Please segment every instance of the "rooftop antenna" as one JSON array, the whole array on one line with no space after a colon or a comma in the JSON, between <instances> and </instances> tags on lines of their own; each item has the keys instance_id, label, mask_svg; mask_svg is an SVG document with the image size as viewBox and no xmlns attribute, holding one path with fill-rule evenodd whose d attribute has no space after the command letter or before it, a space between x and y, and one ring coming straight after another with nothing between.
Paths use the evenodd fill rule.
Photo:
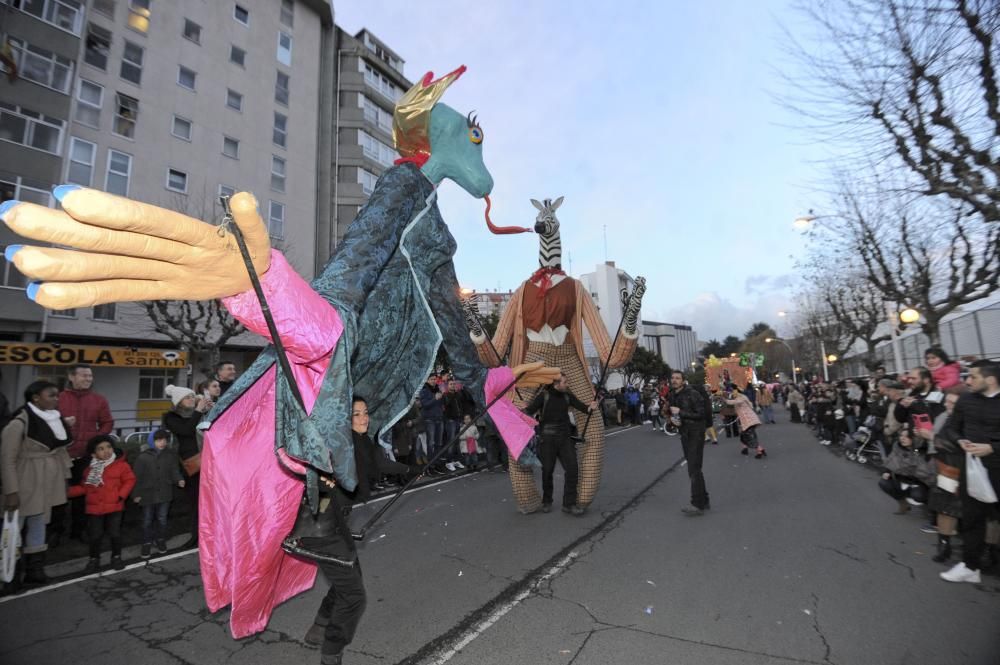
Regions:
<instances>
[{"instance_id":1,"label":"rooftop antenna","mask_svg":"<svg viewBox=\"0 0 1000 665\"><path fill-rule=\"evenodd\" d=\"M604 246L604 257L606 263L608 259L607 256L607 236L606 232L607 228L606 223L604 226L603 224Z\"/></svg>"}]
</instances>

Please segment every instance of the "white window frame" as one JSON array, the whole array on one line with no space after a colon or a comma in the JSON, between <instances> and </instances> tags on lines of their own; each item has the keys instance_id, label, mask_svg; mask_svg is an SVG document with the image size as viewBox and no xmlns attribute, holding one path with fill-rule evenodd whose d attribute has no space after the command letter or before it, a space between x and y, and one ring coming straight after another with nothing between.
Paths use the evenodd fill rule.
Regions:
<instances>
[{"instance_id":1,"label":"white window frame","mask_svg":"<svg viewBox=\"0 0 1000 665\"><path fill-rule=\"evenodd\" d=\"M87 33L83 36L84 46L83 62L88 65L100 71L107 72L110 59L111 46L114 38L113 32L103 27L89 21ZM87 52L86 43L92 29L96 31L107 33L107 36L101 35L100 39L106 39L107 43L106 51L103 53L104 61L103 66L87 61Z\"/></svg>"},{"instance_id":2,"label":"white window frame","mask_svg":"<svg viewBox=\"0 0 1000 665\"><path fill-rule=\"evenodd\" d=\"M271 175L270 186L272 190L282 193L286 193L287 169L287 161L283 158L272 154ZM279 168L275 167L280 164Z\"/></svg>"},{"instance_id":3,"label":"white window frame","mask_svg":"<svg viewBox=\"0 0 1000 665\"><path fill-rule=\"evenodd\" d=\"M7 41L10 45L12 54L17 66L19 78L64 94L69 94L73 73L73 61L58 55L48 50L34 45L21 38L8 36ZM45 68L47 75L42 79L26 76L28 72L34 73L30 66L40 66ZM63 83L61 87L55 84L56 74L60 67L63 73Z\"/></svg>"},{"instance_id":4,"label":"white window frame","mask_svg":"<svg viewBox=\"0 0 1000 665\"><path fill-rule=\"evenodd\" d=\"M76 92L77 108L74 114L74 121L82 125L98 129L100 129L100 121L103 109L104 86L92 81L81 78L78 78L77 90ZM98 88L100 93L99 100L96 106L82 97L82 90L85 84ZM96 110L97 118L96 124L90 124L80 119L78 112L81 106L91 110Z\"/></svg>"},{"instance_id":5,"label":"white window frame","mask_svg":"<svg viewBox=\"0 0 1000 665\"><path fill-rule=\"evenodd\" d=\"M130 29L144 35L148 33L149 25L149 20L151 16L151 12L150 8L151 0L129 0L127 23Z\"/></svg>"},{"instance_id":6,"label":"white window frame","mask_svg":"<svg viewBox=\"0 0 1000 665\"><path fill-rule=\"evenodd\" d=\"M392 166L396 159L398 159L398 155L393 148L370 134L364 130L359 130L359 142L363 149L364 156L381 165L387 167Z\"/></svg>"},{"instance_id":7,"label":"white window frame","mask_svg":"<svg viewBox=\"0 0 1000 665\"><path fill-rule=\"evenodd\" d=\"M124 40L125 44L123 49L119 74L119 78L133 85L141 86L145 48L140 45L128 40ZM126 52L130 46L139 50L140 58L138 62L126 58ZM126 67L131 67L138 70L138 81L134 81L124 76Z\"/></svg>"},{"instance_id":8,"label":"white window frame","mask_svg":"<svg viewBox=\"0 0 1000 665\"><path fill-rule=\"evenodd\" d=\"M246 8L242 6L237 3L234 3L233 16L234 20L238 23L246 27L249 27L250 19L250 12ZM246 16L246 21L240 19L237 13L241 9Z\"/></svg>"},{"instance_id":9,"label":"white window frame","mask_svg":"<svg viewBox=\"0 0 1000 665\"><path fill-rule=\"evenodd\" d=\"M237 192L236 188L231 186L219 183L218 194L220 196L226 195L231 197Z\"/></svg>"},{"instance_id":10,"label":"white window frame","mask_svg":"<svg viewBox=\"0 0 1000 665\"><path fill-rule=\"evenodd\" d=\"M375 174L362 167L358 167L358 181L362 186L363 192L367 195L371 195L377 182L378 176Z\"/></svg>"},{"instance_id":11,"label":"white window frame","mask_svg":"<svg viewBox=\"0 0 1000 665\"><path fill-rule=\"evenodd\" d=\"M196 44L201 45L200 39L202 27L201 25L185 17L182 29L182 37ZM196 29L196 37L192 37L186 34L188 25L194 26Z\"/></svg>"},{"instance_id":12,"label":"white window frame","mask_svg":"<svg viewBox=\"0 0 1000 665\"><path fill-rule=\"evenodd\" d=\"M0 181L10 184L14 186L14 199L20 201L36 203L48 207L53 207L54 198L52 197L50 189L46 189L33 187L23 184L24 178L18 175L10 174L13 178L7 178L0 175ZM25 195L26 191L39 197L36 199ZM40 202L44 199L44 203Z\"/></svg>"},{"instance_id":13,"label":"white window frame","mask_svg":"<svg viewBox=\"0 0 1000 665\"><path fill-rule=\"evenodd\" d=\"M67 167L65 182L79 185L88 188L92 186L94 171L96 165L97 145L89 141L84 140L71 135L69 149L66 157ZM91 159L90 163L81 162L74 159L74 145L78 143L89 146L91 150ZM89 168L89 175L86 182L81 182L70 179L70 172L74 164L80 164Z\"/></svg>"},{"instance_id":14,"label":"white window frame","mask_svg":"<svg viewBox=\"0 0 1000 665\"><path fill-rule=\"evenodd\" d=\"M291 66L292 61L293 43L293 36L290 34L280 30L278 32L276 58L279 62L287 66ZM288 44L287 48L282 45L282 40L283 38L287 39Z\"/></svg>"},{"instance_id":15,"label":"white window frame","mask_svg":"<svg viewBox=\"0 0 1000 665\"><path fill-rule=\"evenodd\" d=\"M229 59L230 63L246 69L246 61L247 51L235 45L231 44ZM241 58L238 60L233 57L237 54L241 54Z\"/></svg>"},{"instance_id":16,"label":"white window frame","mask_svg":"<svg viewBox=\"0 0 1000 665\"><path fill-rule=\"evenodd\" d=\"M112 134L129 140L134 140L136 130L139 111L139 99L117 92L116 93L114 116L112 126ZM120 98L124 98L135 102L135 117L130 119L119 113L123 105ZM132 135L117 132L119 119L126 123L131 121Z\"/></svg>"},{"instance_id":17,"label":"white window frame","mask_svg":"<svg viewBox=\"0 0 1000 665\"><path fill-rule=\"evenodd\" d=\"M239 160L240 144L240 140L229 136L224 135L223 139L222 154L229 158ZM231 155L225 151L230 142L235 145L235 155Z\"/></svg>"},{"instance_id":18,"label":"white window frame","mask_svg":"<svg viewBox=\"0 0 1000 665\"><path fill-rule=\"evenodd\" d=\"M272 133L272 143L287 150L288 140L288 117L284 114L274 111L274 119ZM278 117L284 118L284 129L278 129ZM279 143L273 139L279 134L283 137L283 142Z\"/></svg>"},{"instance_id":19,"label":"white window frame","mask_svg":"<svg viewBox=\"0 0 1000 665\"><path fill-rule=\"evenodd\" d=\"M243 109L244 95L230 88L227 88L226 95L226 107L242 113ZM235 95L238 99L238 105L236 106L230 103L231 96Z\"/></svg>"},{"instance_id":20,"label":"white window frame","mask_svg":"<svg viewBox=\"0 0 1000 665\"><path fill-rule=\"evenodd\" d=\"M285 206L283 203L273 200L269 200L269 207L267 224L269 237L279 239L284 239ZM274 232L275 224L278 228L279 233ZM276 216L275 213L276 209L281 213Z\"/></svg>"},{"instance_id":21,"label":"white window frame","mask_svg":"<svg viewBox=\"0 0 1000 665\"><path fill-rule=\"evenodd\" d=\"M14 141L10 139L0 138L0 140L12 143L48 154L60 155L65 126L65 122L18 106L0 102L0 112L20 118L26 121L25 134L24 133L25 142ZM56 149L51 151L31 145L34 136L34 132L37 125L41 125L57 130Z\"/></svg>"},{"instance_id":22,"label":"white window frame","mask_svg":"<svg viewBox=\"0 0 1000 665\"><path fill-rule=\"evenodd\" d=\"M275 85L275 102L287 108L289 106L290 96L290 75L278 69L276 74ZM283 75L286 80L286 84L283 89L280 85L280 80ZM284 90L284 99L282 100L279 95L279 91Z\"/></svg>"},{"instance_id":23,"label":"white window frame","mask_svg":"<svg viewBox=\"0 0 1000 665\"><path fill-rule=\"evenodd\" d=\"M359 94L359 105L362 109L365 120L373 124L380 129L391 134L392 130L392 114L383 109L369 97L363 94Z\"/></svg>"},{"instance_id":24,"label":"white window frame","mask_svg":"<svg viewBox=\"0 0 1000 665\"><path fill-rule=\"evenodd\" d=\"M42 9L40 15L18 6L19 11L35 17L61 30L80 37L84 10L83 3L76 0L42 0ZM68 28L56 22L56 12L60 9L74 13L75 17L71 21L72 27ZM14 6L9 0L5 3Z\"/></svg>"},{"instance_id":25,"label":"white window frame","mask_svg":"<svg viewBox=\"0 0 1000 665\"><path fill-rule=\"evenodd\" d=\"M178 193L187 194L189 175L188 173L168 166L166 173L165 188L170 191ZM180 188L172 186L171 181L171 176L174 174L178 174L183 177L183 187Z\"/></svg>"},{"instance_id":26,"label":"white window frame","mask_svg":"<svg viewBox=\"0 0 1000 665\"><path fill-rule=\"evenodd\" d=\"M190 120L179 115L173 114L171 122L171 135L181 140L191 142L193 134L193 122ZM177 120L187 124L188 128L188 136L184 136L175 132L175 128L176 130Z\"/></svg>"},{"instance_id":27,"label":"white window frame","mask_svg":"<svg viewBox=\"0 0 1000 665\"><path fill-rule=\"evenodd\" d=\"M133 155L109 148L105 172L106 174L104 187L104 191L108 191L108 184L112 170L112 153L124 156L128 158L128 164L127 171L124 173L117 171L112 172L116 175L124 176L126 184L125 191L121 196L127 197L131 182L131 174L133 162Z\"/></svg>"},{"instance_id":28,"label":"white window frame","mask_svg":"<svg viewBox=\"0 0 1000 665\"><path fill-rule=\"evenodd\" d=\"M366 85L373 89L394 103L398 101L403 94L402 89L397 86L380 72L379 73L376 69L359 57L359 72L363 73Z\"/></svg>"},{"instance_id":29,"label":"white window frame","mask_svg":"<svg viewBox=\"0 0 1000 665\"><path fill-rule=\"evenodd\" d=\"M106 0L105 5L110 5L110 7L100 5L96 0L93 4L92 9L97 12L113 20L115 19L116 4L117 6L116 0Z\"/></svg>"},{"instance_id":30,"label":"white window frame","mask_svg":"<svg viewBox=\"0 0 1000 665\"><path fill-rule=\"evenodd\" d=\"M177 81L177 85L189 91L196 91L197 77L197 72L180 64L178 67ZM181 82L181 76L184 71L190 72L193 76L192 86L189 87Z\"/></svg>"},{"instance_id":31,"label":"white window frame","mask_svg":"<svg viewBox=\"0 0 1000 665\"><path fill-rule=\"evenodd\" d=\"M293 0L281 0L281 3L279 20L281 24L289 28L294 28L294 4Z\"/></svg>"}]
</instances>

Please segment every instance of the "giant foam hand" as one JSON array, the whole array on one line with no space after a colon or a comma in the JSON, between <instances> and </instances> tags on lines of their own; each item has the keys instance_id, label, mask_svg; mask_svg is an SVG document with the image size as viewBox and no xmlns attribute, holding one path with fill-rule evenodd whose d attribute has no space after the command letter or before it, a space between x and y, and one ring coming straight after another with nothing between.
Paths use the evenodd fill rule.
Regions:
<instances>
[{"instance_id":1,"label":"giant foam hand","mask_svg":"<svg viewBox=\"0 0 1000 665\"><path fill-rule=\"evenodd\" d=\"M14 245L7 248L4 256L32 281L27 290L28 298L49 309L67 309L113 302L152 300L206 300L235 295L252 287L233 233L179 213L90 189L60 185L53 193L63 206L63 212L25 202L6 201L0 209L0 216L10 229L24 238L74 249ZM239 193L231 198L232 216L244 235L256 272L261 276L270 266L270 245L267 230L258 213L255 197L248 193Z\"/></svg>"}]
</instances>

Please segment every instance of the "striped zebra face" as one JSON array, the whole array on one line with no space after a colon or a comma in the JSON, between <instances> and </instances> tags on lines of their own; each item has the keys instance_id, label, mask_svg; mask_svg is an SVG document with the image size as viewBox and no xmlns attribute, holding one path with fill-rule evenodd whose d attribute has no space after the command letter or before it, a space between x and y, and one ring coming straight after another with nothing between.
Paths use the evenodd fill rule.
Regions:
<instances>
[{"instance_id":1,"label":"striped zebra face","mask_svg":"<svg viewBox=\"0 0 1000 665\"><path fill-rule=\"evenodd\" d=\"M539 210L534 227L535 232L544 237L548 237L557 236L559 231L559 221L556 216L555 212L562 202L564 197L560 197L553 202L551 199L545 199L543 203L539 203L537 200L531 199L532 204Z\"/></svg>"}]
</instances>

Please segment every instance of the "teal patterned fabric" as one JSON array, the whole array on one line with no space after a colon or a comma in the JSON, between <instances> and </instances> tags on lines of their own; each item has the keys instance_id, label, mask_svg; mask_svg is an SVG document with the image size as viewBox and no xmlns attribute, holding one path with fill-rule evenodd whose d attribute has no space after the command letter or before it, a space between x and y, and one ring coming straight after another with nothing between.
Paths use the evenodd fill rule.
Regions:
<instances>
[{"instance_id":1,"label":"teal patterned fabric","mask_svg":"<svg viewBox=\"0 0 1000 665\"><path fill-rule=\"evenodd\" d=\"M464 383L480 407L485 406L484 385L487 374L468 335L458 296L459 287L452 261L457 246L433 201L427 209L427 200L434 192L433 186L414 164L406 163L387 170L379 180L367 205L360 211L331 260L311 286L337 310L345 326L311 414L306 415L295 400L283 376L278 380L275 446L316 469L333 474L345 489L352 492L357 482L350 425L351 402L355 393L368 400L371 432L383 432L403 416L431 370L440 343L444 344L457 379ZM275 363L274 348L270 345L230 388L203 422L210 425ZM307 487L311 502L316 498L316 473L308 474Z\"/></svg>"}]
</instances>

